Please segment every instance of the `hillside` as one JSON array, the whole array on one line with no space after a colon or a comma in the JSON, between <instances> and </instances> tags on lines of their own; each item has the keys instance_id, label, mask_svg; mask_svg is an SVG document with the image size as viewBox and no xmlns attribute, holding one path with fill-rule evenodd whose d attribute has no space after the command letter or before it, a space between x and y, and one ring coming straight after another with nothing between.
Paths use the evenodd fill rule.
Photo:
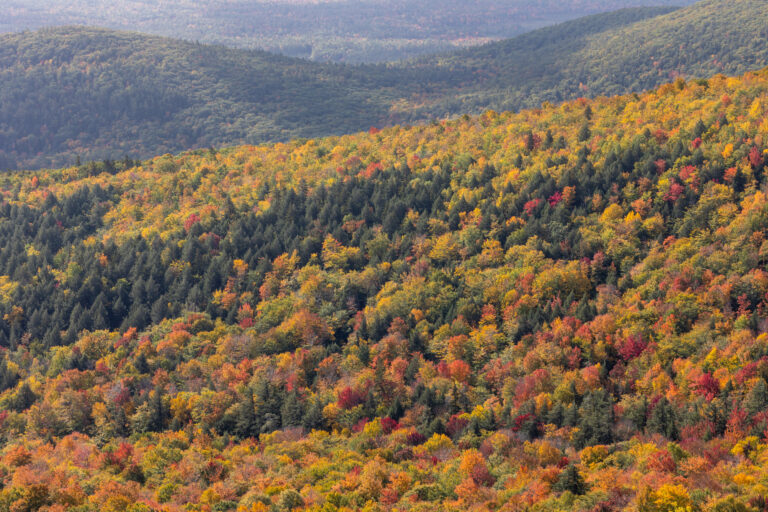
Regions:
<instances>
[{"instance_id":1,"label":"hillside","mask_svg":"<svg viewBox=\"0 0 768 512\"><path fill-rule=\"evenodd\" d=\"M738 73L768 65L768 45L763 20L768 18L768 4L761 0L705 1L670 13L669 8L630 9L584 18L536 31L502 43L396 65L348 66L315 63L262 53L227 49L129 33L83 28L64 28L0 36L0 168L36 168L74 163L77 156L84 160L147 156L186 149L339 134L402 123L409 124L490 109L513 110L576 97L639 91L680 76L709 76L717 72Z\"/></svg>"},{"instance_id":2,"label":"hillside","mask_svg":"<svg viewBox=\"0 0 768 512\"><path fill-rule=\"evenodd\" d=\"M411 111L413 99L437 91L454 78L449 71L369 66L357 67L314 63L255 51L234 50L136 34L89 28L67 27L0 36L0 168L35 168L75 163L76 155L85 160L148 156L191 148L261 142L353 132L392 123L418 119ZM652 9L628 11L605 18L608 26L629 23L660 12ZM395 104L402 106L400 112L392 112Z\"/></svg>"},{"instance_id":3,"label":"hillside","mask_svg":"<svg viewBox=\"0 0 768 512\"><path fill-rule=\"evenodd\" d=\"M501 2L490 0L349 0L318 1L210 0L203 2L188 0L114 0L108 3L94 0L6 0L0 8L0 33L60 25L90 25L122 30L134 30L163 36L243 48L260 49L319 61L364 62L393 61L426 53L446 52L454 48L517 35L524 32L578 17L627 7L649 5L645 0L508 0ZM653 5L681 5L694 3L690 0L656 0Z\"/></svg>"},{"instance_id":4,"label":"hillside","mask_svg":"<svg viewBox=\"0 0 768 512\"><path fill-rule=\"evenodd\" d=\"M359 130L387 116L386 102L370 92L366 77L335 66L325 66L254 51L242 51L135 34L96 29L67 27L0 36L0 168L14 164L38 167L73 162L76 154L90 160L127 155L144 157L169 151L214 145L287 139L296 136L314 136Z\"/></svg>"},{"instance_id":5,"label":"hillside","mask_svg":"<svg viewBox=\"0 0 768 512\"><path fill-rule=\"evenodd\" d=\"M335 137L162 156L145 162L103 162L49 171L9 173L2 179L0 216L0 424L0 507L4 510L143 511L419 510L586 511L760 511L766 509L768 374L768 195L768 69L740 77L675 82L645 94L568 102L562 105Z\"/></svg>"},{"instance_id":6,"label":"hillside","mask_svg":"<svg viewBox=\"0 0 768 512\"><path fill-rule=\"evenodd\" d=\"M768 27L763 21L768 18L768 3L761 0L703 0L691 6L628 24L610 14L583 18L555 27L532 32L512 39L439 57L426 58L411 66L424 69L426 73L449 72L452 88L425 108L426 112L438 115L466 112L479 113L486 109L507 110L536 107L544 101L556 102L581 96L611 95L643 91L680 76L691 77L708 77L718 73L736 74L768 65Z\"/></svg>"}]
</instances>

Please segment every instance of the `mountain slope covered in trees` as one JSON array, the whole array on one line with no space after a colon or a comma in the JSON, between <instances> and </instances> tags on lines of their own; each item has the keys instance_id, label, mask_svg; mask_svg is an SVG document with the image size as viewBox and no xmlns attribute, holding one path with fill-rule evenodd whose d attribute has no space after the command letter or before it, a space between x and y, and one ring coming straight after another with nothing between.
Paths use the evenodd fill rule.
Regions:
<instances>
[{"instance_id":1,"label":"mountain slope covered in trees","mask_svg":"<svg viewBox=\"0 0 768 512\"><path fill-rule=\"evenodd\" d=\"M260 52L234 50L130 33L78 27L69 27L0 36L0 167L41 167L73 162L77 154L84 159L120 158L124 155L146 157L170 151L238 143L283 140L300 136L319 136L350 132L417 118L410 103L434 95L456 80L454 71L371 66L361 67L316 64ZM660 13L657 9L628 11L606 17L605 26L617 26ZM420 113L421 119L432 114Z\"/></svg>"},{"instance_id":2,"label":"mountain slope covered in trees","mask_svg":"<svg viewBox=\"0 0 768 512\"><path fill-rule=\"evenodd\" d=\"M484 41L511 37L527 31L582 16L629 7L648 5L644 0L509 0L502 2L491 0L351 0L316 1L210 0L203 2L188 0L113 0L107 3L96 0L6 0L0 7L0 32L15 31L60 25L86 25L144 32L163 36L243 48L255 48L319 61L362 62L393 61L422 54L449 51L456 45L480 44ZM653 5L685 5L693 0L654 0Z\"/></svg>"},{"instance_id":3,"label":"mountain slope covered in trees","mask_svg":"<svg viewBox=\"0 0 768 512\"><path fill-rule=\"evenodd\" d=\"M366 66L323 65L282 57L98 29L68 28L0 36L0 168L49 166L81 159L140 157L185 149L337 134L401 123L411 123L467 113L538 106L541 102L642 90L678 76L708 76L717 72L738 73L768 65L768 42L764 21L768 16L768 4L761 0L705 1L670 13L668 8L631 9L585 18L479 48L396 65Z\"/></svg>"},{"instance_id":4,"label":"mountain slope covered in trees","mask_svg":"<svg viewBox=\"0 0 768 512\"><path fill-rule=\"evenodd\" d=\"M386 102L372 98L365 75L358 77L340 67L325 66L260 52L250 52L107 30L71 27L0 36L0 148L5 158L22 165L43 166L79 155L89 159L128 155L145 156L194 147L236 142L285 139L297 135L313 135L358 130L371 120L387 118Z\"/></svg>"},{"instance_id":5,"label":"mountain slope covered in trees","mask_svg":"<svg viewBox=\"0 0 768 512\"><path fill-rule=\"evenodd\" d=\"M9 173L0 182L0 340L0 508L5 510L148 511L396 510L755 511L766 510L768 364L768 69L738 78L681 79L644 94L576 101L517 113L488 113L416 127L395 127L363 134L161 156L146 162L110 161L48 171Z\"/></svg>"},{"instance_id":6,"label":"mountain slope covered in trees","mask_svg":"<svg viewBox=\"0 0 768 512\"><path fill-rule=\"evenodd\" d=\"M542 101L560 101L580 96L610 95L643 91L680 76L693 77L708 77L717 73L736 74L768 65L768 26L763 21L768 18L768 3L761 0L706 0L661 16L649 17L630 24L612 22L611 14L583 18L555 28L536 31L509 40L456 52L450 55L424 58L419 64L429 73L437 69L451 71L450 76L456 80L452 93L437 98L427 111L433 114L454 113L458 111L479 112L485 109L507 110L538 106Z\"/></svg>"}]
</instances>

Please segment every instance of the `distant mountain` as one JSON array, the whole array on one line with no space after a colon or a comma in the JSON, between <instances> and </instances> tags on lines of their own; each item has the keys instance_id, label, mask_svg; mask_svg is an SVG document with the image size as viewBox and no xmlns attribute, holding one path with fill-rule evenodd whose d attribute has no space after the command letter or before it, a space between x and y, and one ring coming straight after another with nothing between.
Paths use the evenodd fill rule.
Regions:
<instances>
[{"instance_id":1,"label":"distant mountain","mask_svg":"<svg viewBox=\"0 0 768 512\"><path fill-rule=\"evenodd\" d=\"M386 118L390 100L376 100L362 73L337 66L317 64L258 51L237 50L104 29L68 27L0 36L0 166L46 166L72 161L77 154L89 159L124 155L144 156L187 148L249 141L282 140L297 136L359 130Z\"/></svg>"},{"instance_id":2,"label":"distant mountain","mask_svg":"<svg viewBox=\"0 0 768 512\"><path fill-rule=\"evenodd\" d=\"M584 18L537 31L499 43L398 64L355 66L314 63L255 51L234 50L136 34L89 28L60 28L0 36L0 168L49 166L73 162L78 154L83 160L147 156L189 148L262 142L352 132L385 125L416 122L491 109L512 110L578 97L645 90L678 76L693 77L742 72L768 65L768 3L761 0L707 1L674 12L669 8L628 9Z\"/></svg>"},{"instance_id":3,"label":"distant mountain","mask_svg":"<svg viewBox=\"0 0 768 512\"><path fill-rule=\"evenodd\" d=\"M122 30L136 30L146 33L241 48L260 49L313 60L346 62L350 63L392 61L427 53L443 52L463 46L512 37L531 30L587 15L629 7L648 5L648 0L466 0L335 0L331 1L283 0L208 0L201 2L194 0L123 0L119 2L104 2L100 0L5 0L0 7L0 32L36 29L48 26L77 25L99 26ZM689 5L693 0L653 0L653 5Z\"/></svg>"},{"instance_id":4,"label":"distant mountain","mask_svg":"<svg viewBox=\"0 0 768 512\"><path fill-rule=\"evenodd\" d=\"M529 33L516 38L438 57L426 58L411 66L432 74L447 71L453 81L449 90L443 92L428 111L433 114L450 114L459 111L479 112L490 107L501 110L537 106L543 101L560 101L579 96L609 95L648 89L677 77L706 77L717 73L734 74L768 65L768 2L761 0L704 0L694 5L659 16L644 16L635 23L627 23L627 11L588 17Z\"/></svg>"}]
</instances>

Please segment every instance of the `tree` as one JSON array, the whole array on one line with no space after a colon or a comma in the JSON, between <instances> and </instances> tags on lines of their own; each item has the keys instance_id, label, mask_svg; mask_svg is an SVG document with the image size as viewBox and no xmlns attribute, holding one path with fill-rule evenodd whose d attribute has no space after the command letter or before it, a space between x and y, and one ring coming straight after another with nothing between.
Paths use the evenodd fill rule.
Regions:
<instances>
[{"instance_id":1,"label":"tree","mask_svg":"<svg viewBox=\"0 0 768 512\"><path fill-rule=\"evenodd\" d=\"M37 399L37 395L32 390L27 381L25 381L19 388L9 401L10 408L18 412L21 412L29 408Z\"/></svg>"},{"instance_id":2,"label":"tree","mask_svg":"<svg viewBox=\"0 0 768 512\"><path fill-rule=\"evenodd\" d=\"M671 403L663 396L653 407L646 428L652 432L658 433L671 440L677 440L679 435L676 413Z\"/></svg>"},{"instance_id":3,"label":"tree","mask_svg":"<svg viewBox=\"0 0 768 512\"><path fill-rule=\"evenodd\" d=\"M304 506L304 501L299 493L294 489L287 489L281 493L278 502L278 506L279 510L286 511L290 511Z\"/></svg>"},{"instance_id":4,"label":"tree","mask_svg":"<svg viewBox=\"0 0 768 512\"><path fill-rule=\"evenodd\" d=\"M149 407L150 416L149 417L148 429L157 432L164 430L166 423L170 416L170 412L164 400L162 388L157 387L150 396Z\"/></svg>"},{"instance_id":5,"label":"tree","mask_svg":"<svg viewBox=\"0 0 768 512\"><path fill-rule=\"evenodd\" d=\"M764 379L760 378L755 385L754 385L746 399L745 406L748 413L753 416L758 413L764 411L768 406L768 386Z\"/></svg>"},{"instance_id":6,"label":"tree","mask_svg":"<svg viewBox=\"0 0 768 512\"><path fill-rule=\"evenodd\" d=\"M106 300L103 292L99 294L91 307L90 312L92 326L94 330L108 329L110 327L108 318L109 318L108 312L105 304Z\"/></svg>"},{"instance_id":7,"label":"tree","mask_svg":"<svg viewBox=\"0 0 768 512\"><path fill-rule=\"evenodd\" d=\"M9 369L7 363L7 359L0 359L0 392L4 391L11 388L15 386L19 378L18 373Z\"/></svg>"},{"instance_id":8,"label":"tree","mask_svg":"<svg viewBox=\"0 0 768 512\"><path fill-rule=\"evenodd\" d=\"M560 492L570 492L576 495L582 495L586 493L587 487L583 478L575 465L569 464L560 474L557 480L553 486L553 490Z\"/></svg>"},{"instance_id":9,"label":"tree","mask_svg":"<svg viewBox=\"0 0 768 512\"><path fill-rule=\"evenodd\" d=\"M285 395L285 399L281 408L281 415L282 423L284 427L300 426L302 423L302 419L304 414L303 405L297 393L294 391Z\"/></svg>"},{"instance_id":10,"label":"tree","mask_svg":"<svg viewBox=\"0 0 768 512\"><path fill-rule=\"evenodd\" d=\"M323 420L322 409L323 409L322 405L318 400L314 400L306 411L302 419L302 424L305 429L309 430L322 428L324 423Z\"/></svg>"},{"instance_id":11,"label":"tree","mask_svg":"<svg viewBox=\"0 0 768 512\"><path fill-rule=\"evenodd\" d=\"M253 393L250 389L247 389L244 398L240 403L237 410L237 414L235 426L235 431L238 436L242 438L257 437L261 431L261 425L257 416Z\"/></svg>"},{"instance_id":12,"label":"tree","mask_svg":"<svg viewBox=\"0 0 768 512\"><path fill-rule=\"evenodd\" d=\"M589 140L591 136L591 131L587 122L584 122L581 127L578 134L578 138L579 142L585 142Z\"/></svg>"},{"instance_id":13,"label":"tree","mask_svg":"<svg viewBox=\"0 0 768 512\"><path fill-rule=\"evenodd\" d=\"M609 394L604 390L600 390L587 393L579 410L579 419L578 426L579 430L576 435L575 441L576 445L580 447L591 446L597 444L610 444L613 440L613 431L614 417L612 400Z\"/></svg>"}]
</instances>

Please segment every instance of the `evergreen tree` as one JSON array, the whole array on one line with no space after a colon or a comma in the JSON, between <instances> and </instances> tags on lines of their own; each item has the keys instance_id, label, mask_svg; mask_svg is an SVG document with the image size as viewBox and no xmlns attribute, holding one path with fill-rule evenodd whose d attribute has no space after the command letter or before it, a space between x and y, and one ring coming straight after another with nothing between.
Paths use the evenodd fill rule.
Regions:
<instances>
[{"instance_id":1,"label":"evergreen tree","mask_svg":"<svg viewBox=\"0 0 768 512\"><path fill-rule=\"evenodd\" d=\"M109 315L106 306L106 300L103 293L100 293L91 307L89 315L91 316L93 330L100 330L107 329L110 327L109 322Z\"/></svg>"},{"instance_id":2,"label":"evergreen tree","mask_svg":"<svg viewBox=\"0 0 768 512\"><path fill-rule=\"evenodd\" d=\"M650 417L647 424L647 429L652 432L658 433L671 440L677 440L679 435L675 410L670 402L663 396L653 407Z\"/></svg>"},{"instance_id":3,"label":"evergreen tree","mask_svg":"<svg viewBox=\"0 0 768 512\"><path fill-rule=\"evenodd\" d=\"M587 122L584 122L581 127L578 134L578 140L581 142L585 142L589 140L591 136L591 131Z\"/></svg>"},{"instance_id":4,"label":"evergreen tree","mask_svg":"<svg viewBox=\"0 0 768 512\"><path fill-rule=\"evenodd\" d=\"M304 428L308 430L317 429L322 429L324 425L322 410L323 409L322 404L318 401L313 401L306 411L302 419L302 424Z\"/></svg>"},{"instance_id":5,"label":"evergreen tree","mask_svg":"<svg viewBox=\"0 0 768 512\"><path fill-rule=\"evenodd\" d=\"M641 431L645 429L648 415L648 403L647 398L643 396L640 400L635 402L626 410L625 415L633 424L635 428Z\"/></svg>"},{"instance_id":6,"label":"evergreen tree","mask_svg":"<svg viewBox=\"0 0 768 512\"><path fill-rule=\"evenodd\" d=\"M562 427L564 423L564 419L565 409L561 403L557 403L553 408L549 410L546 419L547 423L556 425L558 427Z\"/></svg>"},{"instance_id":7,"label":"evergreen tree","mask_svg":"<svg viewBox=\"0 0 768 512\"><path fill-rule=\"evenodd\" d=\"M578 431L574 441L577 446L581 447L590 446L598 444L610 444L613 440L613 435L612 428L614 423L613 404L610 395L604 390L589 392L584 398L583 402L579 410L579 416Z\"/></svg>"},{"instance_id":8,"label":"evergreen tree","mask_svg":"<svg viewBox=\"0 0 768 512\"><path fill-rule=\"evenodd\" d=\"M162 296L153 303L150 314L151 321L156 324L159 323L168 316L169 312L167 300Z\"/></svg>"},{"instance_id":9,"label":"evergreen tree","mask_svg":"<svg viewBox=\"0 0 768 512\"><path fill-rule=\"evenodd\" d=\"M399 397L396 397L392 404L390 406L387 412L387 416L393 419L398 420L402 417L405 412L405 409L402 404Z\"/></svg>"},{"instance_id":10,"label":"evergreen tree","mask_svg":"<svg viewBox=\"0 0 768 512\"><path fill-rule=\"evenodd\" d=\"M549 128L546 132L545 137L543 144L544 149L550 149L554 143L553 135L550 129Z\"/></svg>"},{"instance_id":11,"label":"evergreen tree","mask_svg":"<svg viewBox=\"0 0 768 512\"><path fill-rule=\"evenodd\" d=\"M28 383L24 382L9 401L9 407L18 412L22 412L24 411L34 404L37 399L37 395L32 390Z\"/></svg>"},{"instance_id":12,"label":"evergreen tree","mask_svg":"<svg viewBox=\"0 0 768 512\"><path fill-rule=\"evenodd\" d=\"M19 378L18 373L9 369L7 363L6 359L0 359L0 392L4 391L11 388L15 386Z\"/></svg>"},{"instance_id":13,"label":"evergreen tree","mask_svg":"<svg viewBox=\"0 0 768 512\"><path fill-rule=\"evenodd\" d=\"M576 495L582 495L586 493L587 487L585 482L575 465L570 464L562 471L552 488L558 492L570 492Z\"/></svg>"},{"instance_id":14,"label":"evergreen tree","mask_svg":"<svg viewBox=\"0 0 768 512\"><path fill-rule=\"evenodd\" d=\"M287 394L281 409L281 415L282 425L285 427L301 426L304 414L303 405L297 393L294 391Z\"/></svg>"},{"instance_id":15,"label":"evergreen tree","mask_svg":"<svg viewBox=\"0 0 768 512\"><path fill-rule=\"evenodd\" d=\"M154 391L149 402L149 412L148 429L157 432L164 430L167 420L171 414L165 403L162 389L158 387Z\"/></svg>"},{"instance_id":16,"label":"evergreen tree","mask_svg":"<svg viewBox=\"0 0 768 512\"><path fill-rule=\"evenodd\" d=\"M768 386L764 379L760 378L751 390L746 399L745 408L750 415L754 415L765 410L768 406Z\"/></svg>"},{"instance_id":17,"label":"evergreen tree","mask_svg":"<svg viewBox=\"0 0 768 512\"><path fill-rule=\"evenodd\" d=\"M262 429L258 418L256 414L256 407L253 394L251 390L247 388L244 399L240 403L237 409L237 416L235 426L235 431L238 436L242 438L257 437Z\"/></svg>"}]
</instances>

